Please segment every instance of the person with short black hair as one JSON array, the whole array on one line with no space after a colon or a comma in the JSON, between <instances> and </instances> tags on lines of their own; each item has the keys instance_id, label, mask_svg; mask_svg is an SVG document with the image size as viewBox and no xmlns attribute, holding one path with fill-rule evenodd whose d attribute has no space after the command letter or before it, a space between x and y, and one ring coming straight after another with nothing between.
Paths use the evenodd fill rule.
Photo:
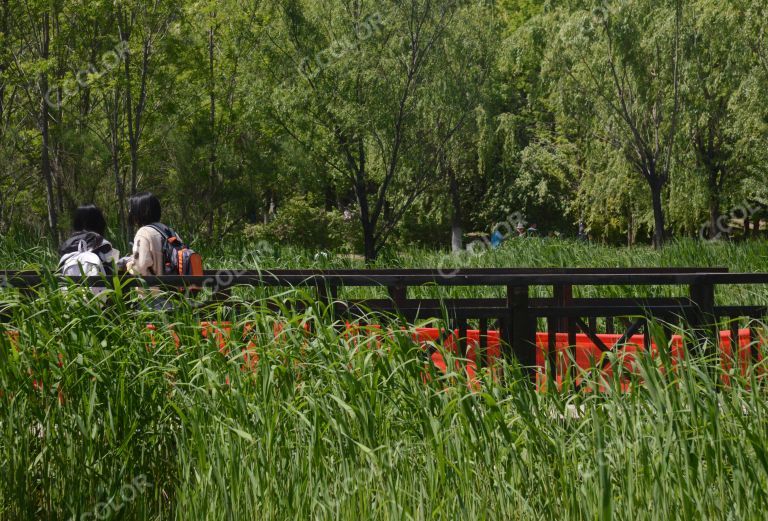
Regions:
<instances>
[{"instance_id":1,"label":"person with short black hair","mask_svg":"<svg viewBox=\"0 0 768 521\"><path fill-rule=\"evenodd\" d=\"M106 220L101 210L93 204L79 206L74 213L72 218L73 230L78 231L90 231L98 234L104 237L106 229Z\"/></svg>"},{"instance_id":2,"label":"person with short black hair","mask_svg":"<svg viewBox=\"0 0 768 521\"><path fill-rule=\"evenodd\" d=\"M111 275L114 271L114 263L119 257L119 252L112 247L111 243L104 238L106 230L106 220L101 210L93 204L79 206L72 215L72 233L59 247L60 262L59 267L60 271L70 260L75 267L79 254L91 253L97 256L105 273Z\"/></svg>"},{"instance_id":3,"label":"person with short black hair","mask_svg":"<svg viewBox=\"0 0 768 521\"><path fill-rule=\"evenodd\" d=\"M129 219L132 224L142 227L161 222L162 212L161 205L159 200L152 192L141 192L136 194L129 199Z\"/></svg>"},{"instance_id":4,"label":"person with short black hair","mask_svg":"<svg viewBox=\"0 0 768 521\"><path fill-rule=\"evenodd\" d=\"M133 243L133 253L126 265L127 270L134 275L147 276L157 276L164 275L163 236L155 225L159 225L162 215L160 200L153 194L149 192L140 192L131 197L129 201L129 220L132 225L139 227L135 235Z\"/></svg>"}]
</instances>

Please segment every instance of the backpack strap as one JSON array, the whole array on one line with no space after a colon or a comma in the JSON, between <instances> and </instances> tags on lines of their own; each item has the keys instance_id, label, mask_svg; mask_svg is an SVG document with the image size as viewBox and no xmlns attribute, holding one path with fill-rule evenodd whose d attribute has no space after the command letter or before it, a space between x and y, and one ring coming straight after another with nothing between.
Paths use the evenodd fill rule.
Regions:
<instances>
[{"instance_id":1,"label":"backpack strap","mask_svg":"<svg viewBox=\"0 0 768 521\"><path fill-rule=\"evenodd\" d=\"M68 253L61 256L57 267L57 270L61 270L67 261L78 254L77 252L70 252L72 253Z\"/></svg>"},{"instance_id":2,"label":"backpack strap","mask_svg":"<svg viewBox=\"0 0 768 521\"><path fill-rule=\"evenodd\" d=\"M171 237L176 234L170 228L165 225L161 223L153 223L146 226L151 228L159 233L163 238L166 241Z\"/></svg>"},{"instance_id":3,"label":"backpack strap","mask_svg":"<svg viewBox=\"0 0 768 521\"><path fill-rule=\"evenodd\" d=\"M58 269L61 269L70 259L78 256L85 253L92 252L96 254L103 263L103 260L100 255L92 250L84 239L81 239L77 241L75 249L66 253L60 257L60 260L58 265Z\"/></svg>"},{"instance_id":4,"label":"backpack strap","mask_svg":"<svg viewBox=\"0 0 768 521\"><path fill-rule=\"evenodd\" d=\"M108 254L111 249L111 244L100 235L94 232L84 231L80 231L74 233L63 242L60 246L58 252L60 256L79 251L80 242L85 242L87 250L95 252L103 251Z\"/></svg>"}]
</instances>

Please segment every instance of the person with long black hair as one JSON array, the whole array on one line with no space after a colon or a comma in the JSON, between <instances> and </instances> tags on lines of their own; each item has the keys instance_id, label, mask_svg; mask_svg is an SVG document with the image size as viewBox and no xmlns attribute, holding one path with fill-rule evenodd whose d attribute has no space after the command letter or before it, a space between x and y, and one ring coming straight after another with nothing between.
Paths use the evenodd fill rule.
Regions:
<instances>
[{"instance_id":1,"label":"person with long black hair","mask_svg":"<svg viewBox=\"0 0 768 521\"><path fill-rule=\"evenodd\" d=\"M202 259L198 254L186 246L180 236L171 228L160 222L162 214L160 203L157 197L147 191L132 196L129 202L129 217L132 225L139 227L133 242L133 254L126 264L128 271L138 276L183 275L199 276L203 275Z\"/></svg>"},{"instance_id":2,"label":"person with long black hair","mask_svg":"<svg viewBox=\"0 0 768 521\"><path fill-rule=\"evenodd\" d=\"M131 197L129 201L129 219L132 225L138 227L133 243L133 254L126 266L129 272L142 276L158 276L164 274L164 260L163 247L164 237L158 229L162 215L162 211L159 199L153 194L149 192L141 192Z\"/></svg>"},{"instance_id":3,"label":"person with long black hair","mask_svg":"<svg viewBox=\"0 0 768 521\"><path fill-rule=\"evenodd\" d=\"M59 265L59 271L67 275L80 275L113 274L115 262L119 257L119 252L112 247L111 243L104 238L106 230L106 220L101 210L93 204L89 204L78 207L73 214L72 221L73 232L59 247L60 260Z\"/></svg>"}]
</instances>

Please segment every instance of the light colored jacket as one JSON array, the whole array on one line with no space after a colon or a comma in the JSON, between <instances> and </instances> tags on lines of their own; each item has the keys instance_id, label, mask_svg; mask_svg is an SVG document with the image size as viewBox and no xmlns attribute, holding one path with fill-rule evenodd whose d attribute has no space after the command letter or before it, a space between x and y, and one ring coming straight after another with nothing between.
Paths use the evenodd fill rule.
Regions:
<instances>
[{"instance_id":1,"label":"light colored jacket","mask_svg":"<svg viewBox=\"0 0 768 521\"><path fill-rule=\"evenodd\" d=\"M161 234L153 228L148 226L144 226L137 231L133 243L133 258L127 263L126 267L131 274L141 276L159 276L164 274L164 263L162 247L163 245L163 238Z\"/></svg>"}]
</instances>

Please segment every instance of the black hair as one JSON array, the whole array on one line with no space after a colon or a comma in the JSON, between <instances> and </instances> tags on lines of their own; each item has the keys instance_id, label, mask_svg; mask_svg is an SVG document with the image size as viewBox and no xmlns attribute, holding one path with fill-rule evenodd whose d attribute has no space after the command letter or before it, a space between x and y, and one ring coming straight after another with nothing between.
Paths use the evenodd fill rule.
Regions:
<instances>
[{"instance_id":1,"label":"black hair","mask_svg":"<svg viewBox=\"0 0 768 521\"><path fill-rule=\"evenodd\" d=\"M129 219L132 224L140 226L144 226L155 223L160 222L161 216L161 207L159 199L153 194L149 192L142 192L132 196L129 201Z\"/></svg>"},{"instance_id":2,"label":"black hair","mask_svg":"<svg viewBox=\"0 0 768 521\"><path fill-rule=\"evenodd\" d=\"M89 204L78 207L73 214L72 225L74 231L91 231L103 236L106 229L106 220L101 210L93 204Z\"/></svg>"}]
</instances>

